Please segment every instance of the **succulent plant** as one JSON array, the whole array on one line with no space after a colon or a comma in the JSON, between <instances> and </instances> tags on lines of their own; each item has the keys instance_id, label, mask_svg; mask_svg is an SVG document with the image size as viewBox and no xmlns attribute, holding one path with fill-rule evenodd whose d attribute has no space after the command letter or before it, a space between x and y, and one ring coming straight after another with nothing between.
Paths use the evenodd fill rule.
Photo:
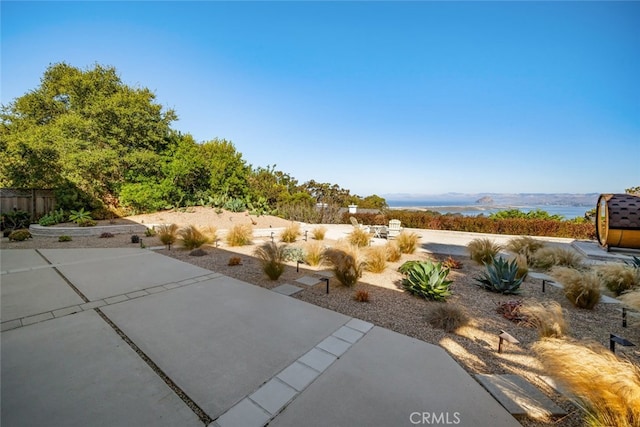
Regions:
<instances>
[{"instance_id":1,"label":"succulent plant","mask_svg":"<svg viewBox=\"0 0 640 427\"><path fill-rule=\"evenodd\" d=\"M137 235L132 235L131 238L131 243L139 243L140 241L140 237Z\"/></svg>"},{"instance_id":2,"label":"succulent plant","mask_svg":"<svg viewBox=\"0 0 640 427\"><path fill-rule=\"evenodd\" d=\"M477 285L493 292L505 294L518 294L520 285L522 284L523 278L518 278L518 265L515 259L510 262L498 257L489 263L485 263L486 271L481 273L481 277L476 277Z\"/></svg>"},{"instance_id":3,"label":"succulent plant","mask_svg":"<svg viewBox=\"0 0 640 427\"><path fill-rule=\"evenodd\" d=\"M19 229L13 231L8 235L9 241L23 241L32 237L31 233L26 229Z\"/></svg>"},{"instance_id":4,"label":"succulent plant","mask_svg":"<svg viewBox=\"0 0 640 427\"><path fill-rule=\"evenodd\" d=\"M410 264L410 268L405 268L406 272L406 276L402 282L404 288L409 292L420 297L437 301L444 300L451 295L449 291L449 287L452 281L446 279L449 273L449 269L443 267L441 263L435 263L427 261L423 261Z\"/></svg>"}]
</instances>

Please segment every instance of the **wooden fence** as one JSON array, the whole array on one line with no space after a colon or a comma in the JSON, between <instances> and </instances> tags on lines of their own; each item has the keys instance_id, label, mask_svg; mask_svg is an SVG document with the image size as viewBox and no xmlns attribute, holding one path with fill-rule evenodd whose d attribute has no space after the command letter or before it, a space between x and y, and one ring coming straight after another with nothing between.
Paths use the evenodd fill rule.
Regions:
<instances>
[{"instance_id":1,"label":"wooden fence","mask_svg":"<svg viewBox=\"0 0 640 427\"><path fill-rule=\"evenodd\" d=\"M53 190L37 189L28 189L0 188L0 212L9 212L15 209L29 212L33 221L54 209L56 202Z\"/></svg>"}]
</instances>

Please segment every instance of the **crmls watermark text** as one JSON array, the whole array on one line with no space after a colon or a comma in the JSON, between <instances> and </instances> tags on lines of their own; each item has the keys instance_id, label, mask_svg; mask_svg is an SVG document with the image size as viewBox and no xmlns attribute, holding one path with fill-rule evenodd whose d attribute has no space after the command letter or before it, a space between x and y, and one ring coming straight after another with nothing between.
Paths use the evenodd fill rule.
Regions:
<instances>
[{"instance_id":1,"label":"crmls watermark text","mask_svg":"<svg viewBox=\"0 0 640 427\"><path fill-rule=\"evenodd\" d=\"M412 412L410 415L410 422L415 425L456 425L461 422L460 413L456 412L451 413L449 412Z\"/></svg>"}]
</instances>

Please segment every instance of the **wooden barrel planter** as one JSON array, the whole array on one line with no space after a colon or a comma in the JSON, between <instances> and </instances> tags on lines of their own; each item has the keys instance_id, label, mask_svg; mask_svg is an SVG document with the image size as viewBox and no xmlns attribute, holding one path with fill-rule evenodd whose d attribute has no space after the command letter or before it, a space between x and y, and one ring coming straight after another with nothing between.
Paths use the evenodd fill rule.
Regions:
<instances>
[{"instance_id":1,"label":"wooden barrel planter","mask_svg":"<svg viewBox=\"0 0 640 427\"><path fill-rule=\"evenodd\" d=\"M609 248L613 247L617 248L640 249L640 196L628 194L603 194L599 196L596 212L596 235L599 242L603 247Z\"/></svg>"}]
</instances>

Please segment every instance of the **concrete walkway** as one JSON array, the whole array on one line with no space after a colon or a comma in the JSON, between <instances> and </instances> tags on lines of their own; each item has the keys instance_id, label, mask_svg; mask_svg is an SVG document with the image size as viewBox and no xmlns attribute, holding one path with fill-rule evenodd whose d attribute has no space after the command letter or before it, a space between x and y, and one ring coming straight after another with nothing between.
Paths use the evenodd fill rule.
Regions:
<instances>
[{"instance_id":1,"label":"concrete walkway","mask_svg":"<svg viewBox=\"0 0 640 427\"><path fill-rule=\"evenodd\" d=\"M119 426L126 425L247 427L269 425L400 426L452 423L463 426L518 426L518 422L441 348L313 305L148 251L140 249L64 249L56 250L0 250L1 288L1 425L8 426L56 425L75 426Z\"/></svg>"}]
</instances>

